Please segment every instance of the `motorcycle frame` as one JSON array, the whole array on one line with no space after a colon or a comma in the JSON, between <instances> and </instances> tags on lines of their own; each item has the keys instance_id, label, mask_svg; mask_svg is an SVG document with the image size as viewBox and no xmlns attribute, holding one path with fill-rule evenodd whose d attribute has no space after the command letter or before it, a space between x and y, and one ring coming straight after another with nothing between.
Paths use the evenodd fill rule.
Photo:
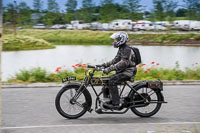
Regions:
<instances>
[{"instance_id":1,"label":"motorcycle frame","mask_svg":"<svg viewBox=\"0 0 200 133\"><path fill-rule=\"evenodd\" d=\"M76 101L83 92L89 85L93 88L92 89L94 92L96 96L95 109L95 111L98 107L97 106L97 102L100 98L101 94L102 96L103 91L101 90L99 94L97 93L96 89L95 89L93 84L91 82L92 77L93 79L94 73L96 70L97 69L93 69L92 73L89 72L89 76L87 76L88 69L86 72L85 70L85 77L83 81L80 86L75 95L72 99ZM124 83L122 90L119 92L120 97L122 96L123 92L124 91L126 86L127 86L131 89L127 97L128 97L132 94L130 93L135 93L139 95L144 99L140 101L138 101L130 102L133 103L145 102L146 100L141 94L137 92L137 91L134 87L138 86L137 85L132 87L132 86L127 83L127 81L122 82ZM133 105L129 107L127 107L125 111L121 112L103 112L101 113L108 114L122 114L127 112L130 108L135 107L140 107L145 105L143 104L141 105ZM152 101L149 103L167 103L164 100L164 96L162 101ZM89 112L93 111L90 108ZM159 89L158 91L160 91ZM102 85L103 87L103 84Z\"/></svg>"}]
</instances>

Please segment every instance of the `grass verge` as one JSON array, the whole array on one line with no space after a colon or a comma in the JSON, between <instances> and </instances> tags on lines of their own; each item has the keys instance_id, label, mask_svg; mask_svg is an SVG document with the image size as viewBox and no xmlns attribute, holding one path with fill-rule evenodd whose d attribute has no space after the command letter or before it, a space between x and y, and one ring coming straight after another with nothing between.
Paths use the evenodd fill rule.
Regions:
<instances>
[{"instance_id":1,"label":"grass verge","mask_svg":"<svg viewBox=\"0 0 200 133\"><path fill-rule=\"evenodd\" d=\"M48 42L42 39L37 39L33 37L21 35L14 37L16 36L10 35L6 35L8 36L3 37L3 51L9 51L26 50L33 50L44 49L48 49L55 48L55 46Z\"/></svg>"},{"instance_id":2,"label":"grass verge","mask_svg":"<svg viewBox=\"0 0 200 133\"><path fill-rule=\"evenodd\" d=\"M32 37L43 39L50 42L57 44L77 44L81 45L94 44L109 45L113 41L108 37L115 31L109 32L96 31L78 30L37 30L29 29L25 29L18 32L22 35L34 36ZM160 43L160 45L162 45L172 43L182 43L186 42L190 43L195 41L200 43L200 34L172 34L168 33L164 34L158 34L129 34L129 43L133 44L137 44L137 43L146 45L156 43Z\"/></svg>"}]
</instances>

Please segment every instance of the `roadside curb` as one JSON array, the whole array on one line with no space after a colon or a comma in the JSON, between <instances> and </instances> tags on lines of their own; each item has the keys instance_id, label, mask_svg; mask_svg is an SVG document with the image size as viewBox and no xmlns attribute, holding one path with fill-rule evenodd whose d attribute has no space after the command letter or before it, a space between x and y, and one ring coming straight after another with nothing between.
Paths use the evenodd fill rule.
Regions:
<instances>
[{"instance_id":1,"label":"roadside curb","mask_svg":"<svg viewBox=\"0 0 200 133\"><path fill-rule=\"evenodd\" d=\"M57 82L55 83L4 83L2 84L2 88L40 88L55 87L60 87L64 85L64 84L59 82L59 83ZM175 85L200 85L200 80L195 80L187 81L189 80L185 81L175 80L170 81L166 80L162 80L162 81L164 85L164 86Z\"/></svg>"}]
</instances>

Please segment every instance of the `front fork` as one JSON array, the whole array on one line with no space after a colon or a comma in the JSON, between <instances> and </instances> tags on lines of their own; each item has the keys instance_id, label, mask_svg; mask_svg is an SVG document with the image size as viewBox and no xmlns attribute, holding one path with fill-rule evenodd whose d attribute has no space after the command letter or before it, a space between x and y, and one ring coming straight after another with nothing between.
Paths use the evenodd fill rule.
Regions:
<instances>
[{"instance_id":1,"label":"front fork","mask_svg":"<svg viewBox=\"0 0 200 133\"><path fill-rule=\"evenodd\" d=\"M81 82L81 84L78 90L77 90L75 94L70 101L73 103L77 101L77 100L86 88L84 81L82 84Z\"/></svg>"}]
</instances>

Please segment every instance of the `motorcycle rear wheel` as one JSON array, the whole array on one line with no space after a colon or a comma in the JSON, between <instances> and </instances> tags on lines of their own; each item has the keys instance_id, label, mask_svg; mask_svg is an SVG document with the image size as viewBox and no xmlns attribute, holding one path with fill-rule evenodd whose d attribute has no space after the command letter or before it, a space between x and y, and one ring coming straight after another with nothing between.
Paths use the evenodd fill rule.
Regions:
<instances>
[{"instance_id":1,"label":"motorcycle rear wheel","mask_svg":"<svg viewBox=\"0 0 200 133\"><path fill-rule=\"evenodd\" d=\"M160 110L162 103L154 102L156 103L147 103L149 102L145 103L145 106L139 107L133 107L132 106L131 111L138 116L143 117L150 117L154 115ZM139 93L144 97L146 97L144 98L148 100L147 101L151 102L152 101L162 101L162 97L160 91L157 91L153 89L149 88L148 88L145 86L138 88L137 91ZM131 101L135 102L137 100L141 100L144 99L140 96L135 92L131 95ZM154 105L152 109L150 111L150 106L151 106ZM137 99L136 98L137 95ZM139 104L141 104L140 102Z\"/></svg>"}]
</instances>

